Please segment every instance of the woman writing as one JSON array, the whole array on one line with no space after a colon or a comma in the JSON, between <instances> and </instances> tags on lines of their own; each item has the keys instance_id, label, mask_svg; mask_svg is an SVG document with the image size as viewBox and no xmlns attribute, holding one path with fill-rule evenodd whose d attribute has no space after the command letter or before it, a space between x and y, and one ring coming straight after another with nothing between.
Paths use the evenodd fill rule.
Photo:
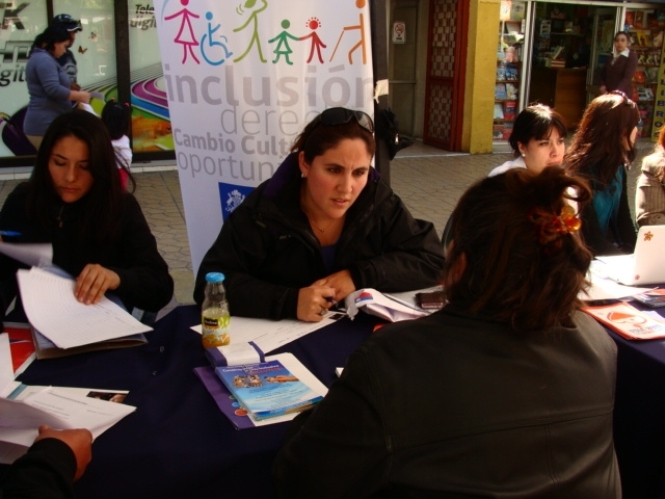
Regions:
<instances>
[{"instance_id":1,"label":"woman writing","mask_svg":"<svg viewBox=\"0 0 665 499\"><path fill-rule=\"evenodd\" d=\"M565 160L566 168L571 175L579 175L589 180L593 193L592 201L586 204L582 212L583 225L582 232L585 242L596 256L623 253L633 253L636 240L636 231L629 208L627 196L627 176L626 169L635 158L635 142L637 134L637 125L640 119L637 105L622 92L614 91L598 97L588 104Z\"/></svg>"},{"instance_id":2,"label":"woman writing","mask_svg":"<svg viewBox=\"0 0 665 499\"><path fill-rule=\"evenodd\" d=\"M366 113L342 108L330 108L314 118L296 140L291 153L277 170L272 178L257 187L229 217L199 268L194 296L196 302L202 304L206 273L217 270L225 273L230 310L233 315L275 319L292 318L308 321L318 321L333 304L357 289L369 287L384 291L403 291L431 286L438 282L443 261L442 249L432 224L413 219L400 200L380 178L370 163L375 150L372 120Z\"/></svg>"},{"instance_id":3,"label":"woman writing","mask_svg":"<svg viewBox=\"0 0 665 499\"><path fill-rule=\"evenodd\" d=\"M272 468L279 497L298 498L422 497L435 498L620 498L621 488L612 431L616 358L616 344L596 321L579 310L578 294L585 286L585 274L593 257L575 234L580 222L568 203L571 191L581 203L591 195L584 181L566 176L562 169L550 167L538 175L520 168L478 182L463 195L453 213L452 244L447 248L444 282L449 303L440 311L422 319L388 325L375 333L352 354L343 372L318 407L297 417Z\"/></svg>"},{"instance_id":4,"label":"woman writing","mask_svg":"<svg viewBox=\"0 0 665 499\"><path fill-rule=\"evenodd\" d=\"M20 184L9 194L0 213L0 230L19 233L11 242L53 243L53 263L76 278L74 293L79 301L86 304L97 303L108 290L120 298L130 312L134 306L149 311L157 311L171 300L173 285L167 265L157 250L156 242L134 196L122 190L117 172L115 156L108 133L100 119L85 111L73 110L56 118L48 129L38 153L36 165L28 182ZM2 288L3 313L16 292L15 273L21 264L7 257L0 257L0 284Z\"/></svg>"},{"instance_id":5,"label":"woman writing","mask_svg":"<svg viewBox=\"0 0 665 499\"><path fill-rule=\"evenodd\" d=\"M509 140L515 158L493 169L490 173L490 177L501 174L512 168L525 168L539 174L546 166L556 166L561 165L565 151L565 140L567 136L567 129L563 118L559 113L543 104L533 104L521 111L514 122L514 127Z\"/></svg>"},{"instance_id":6,"label":"woman writing","mask_svg":"<svg viewBox=\"0 0 665 499\"><path fill-rule=\"evenodd\" d=\"M38 149L46 129L57 116L72 109L71 101L88 103L90 99L90 92L70 89L70 81L69 77L57 60L66 52L71 42L70 33L62 25L54 24L46 29L34 39L26 69L26 78L29 95L29 102L23 126L24 132L31 143Z\"/></svg>"},{"instance_id":7,"label":"woman writing","mask_svg":"<svg viewBox=\"0 0 665 499\"><path fill-rule=\"evenodd\" d=\"M636 198L635 203L636 219L638 226L647 225L660 225L665 224L665 186L663 182L665 181L665 126L660 131L657 144L653 153L642 160L641 174L637 181Z\"/></svg>"},{"instance_id":8,"label":"woman writing","mask_svg":"<svg viewBox=\"0 0 665 499\"><path fill-rule=\"evenodd\" d=\"M618 31L614 38L614 44L612 56L606 63L601 72L601 81L600 92L602 94L616 90L622 91L629 96L633 96L633 88L632 79L637 69L638 59L636 53L632 51L628 48L629 42L628 34L623 31Z\"/></svg>"}]
</instances>

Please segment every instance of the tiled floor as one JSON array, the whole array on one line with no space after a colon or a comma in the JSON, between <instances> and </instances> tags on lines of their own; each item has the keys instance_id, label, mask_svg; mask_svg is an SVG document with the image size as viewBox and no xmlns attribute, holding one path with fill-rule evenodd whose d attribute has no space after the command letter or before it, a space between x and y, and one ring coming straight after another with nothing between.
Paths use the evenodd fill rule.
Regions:
<instances>
[{"instance_id":1,"label":"tiled floor","mask_svg":"<svg viewBox=\"0 0 665 499\"><path fill-rule=\"evenodd\" d=\"M474 155L451 153L425 146L418 142L413 146L400 152L391 163L391 177L392 187L416 217L433 221L438 233L442 231L452 210L464 190L475 181L485 176L494 167L509 159L511 155L502 153L482 155ZM167 262L176 283L175 299L181 304L191 303L194 278L190 255L178 176L174 166L167 166L160 171L150 171L151 167L138 167L134 165L134 171L145 170L136 174L137 188L135 192L158 243L159 249ZM652 143L640 139L638 159L629 175L629 200L634 199L635 182L639 172L641 157L652 150ZM4 180L0 178L0 205L20 180Z\"/></svg>"}]
</instances>

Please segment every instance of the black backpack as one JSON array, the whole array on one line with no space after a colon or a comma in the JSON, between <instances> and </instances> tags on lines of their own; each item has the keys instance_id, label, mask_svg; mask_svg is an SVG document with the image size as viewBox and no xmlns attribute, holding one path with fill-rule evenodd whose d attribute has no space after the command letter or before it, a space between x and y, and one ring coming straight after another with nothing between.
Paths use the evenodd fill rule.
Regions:
<instances>
[{"instance_id":1,"label":"black backpack","mask_svg":"<svg viewBox=\"0 0 665 499\"><path fill-rule=\"evenodd\" d=\"M376 134L377 139L385 141L388 149L390 159L393 159L398 151L407 147L413 144L414 140L410 137L399 133L397 115L389 108L378 109L375 116Z\"/></svg>"}]
</instances>

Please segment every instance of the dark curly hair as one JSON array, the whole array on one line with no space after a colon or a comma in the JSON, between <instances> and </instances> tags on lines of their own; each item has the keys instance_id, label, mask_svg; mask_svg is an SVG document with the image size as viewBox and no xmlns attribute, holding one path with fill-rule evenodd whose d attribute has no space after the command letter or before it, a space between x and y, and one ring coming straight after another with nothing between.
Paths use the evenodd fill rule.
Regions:
<instances>
[{"instance_id":1,"label":"dark curly hair","mask_svg":"<svg viewBox=\"0 0 665 499\"><path fill-rule=\"evenodd\" d=\"M508 322L518 331L544 331L556 325L569 325L571 315L580 305L577 293L586 286L586 273L592 259L592 255L575 232L561 232L552 240L544 241L539 238L541 228L533 220L533 212L552 214L549 217L557 223L564 207L570 207L570 199L582 204L590 198L590 190L584 180L567 176L560 167L547 167L539 175L525 169L512 169L501 175L481 180L468 189L457 204L452 216L451 240L444 268L444 281L449 301L494 320ZM454 274L460 258L467 260L461 276Z\"/></svg>"}]
</instances>

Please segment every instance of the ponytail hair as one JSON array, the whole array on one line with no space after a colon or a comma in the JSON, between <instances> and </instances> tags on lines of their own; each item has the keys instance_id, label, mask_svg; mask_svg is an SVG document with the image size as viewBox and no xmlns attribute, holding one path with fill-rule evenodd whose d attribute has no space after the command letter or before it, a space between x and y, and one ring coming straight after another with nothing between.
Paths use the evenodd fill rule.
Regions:
<instances>
[{"instance_id":1,"label":"ponytail hair","mask_svg":"<svg viewBox=\"0 0 665 499\"><path fill-rule=\"evenodd\" d=\"M516 331L544 331L556 325L571 325L571 314L581 306L577 293L587 286L586 273L593 256L581 241L577 231L581 224L572 205L590 200L590 190L584 179L568 177L560 167L547 167L539 175L525 169L512 169L501 175L481 180L466 191L452 214L451 241L444 269L444 280L449 301L459 303L474 313L480 313L493 320L509 322ZM455 266L462 253L467 261L462 273L453 278Z\"/></svg>"}]
</instances>

